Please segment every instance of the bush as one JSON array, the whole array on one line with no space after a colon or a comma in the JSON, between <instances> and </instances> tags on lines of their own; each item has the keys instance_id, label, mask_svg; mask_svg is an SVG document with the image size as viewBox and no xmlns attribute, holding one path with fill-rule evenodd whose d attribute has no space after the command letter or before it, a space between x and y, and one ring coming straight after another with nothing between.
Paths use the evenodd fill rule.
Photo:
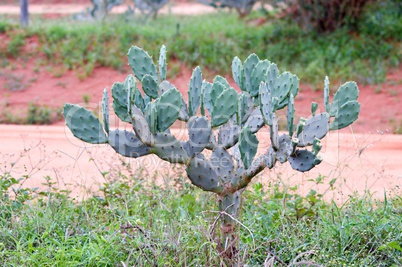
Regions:
<instances>
[{"instance_id":1,"label":"bush","mask_svg":"<svg viewBox=\"0 0 402 267\"><path fill-rule=\"evenodd\" d=\"M357 0L353 1L345 0L285 0L283 1L278 1L286 4L285 15L299 24L302 28L309 29L313 29L319 32L331 32L343 26L346 26L354 28L356 27L359 19L363 13L365 6L374 1L372 0Z\"/></svg>"}]
</instances>

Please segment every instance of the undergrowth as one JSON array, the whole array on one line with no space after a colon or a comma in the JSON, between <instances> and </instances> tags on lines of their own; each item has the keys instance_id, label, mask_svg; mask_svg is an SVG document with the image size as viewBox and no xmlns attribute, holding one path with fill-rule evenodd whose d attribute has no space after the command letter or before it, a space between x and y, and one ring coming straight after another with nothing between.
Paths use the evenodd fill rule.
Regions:
<instances>
[{"instance_id":1,"label":"undergrowth","mask_svg":"<svg viewBox=\"0 0 402 267\"><path fill-rule=\"evenodd\" d=\"M33 102L28 103L25 116L19 112L15 112L15 110L10 108L7 101L2 102L0 108L0 124L12 124L35 125L49 125L61 120L62 119L61 108L57 108L51 107L44 105L40 105Z\"/></svg>"},{"instance_id":2,"label":"undergrowth","mask_svg":"<svg viewBox=\"0 0 402 267\"><path fill-rule=\"evenodd\" d=\"M0 178L0 266L194 266L219 266L220 258L215 249L215 244L212 238L216 219L219 215L214 204L213 196L193 187L181 176L175 176L172 183L163 186L157 185L144 173L136 171L134 176L119 175L114 177L109 173L103 173L106 181L99 190L87 199L78 201L70 196L70 191L59 189L49 176L42 188L27 189L20 185L30 177L23 177L19 180L10 175L12 168L6 164ZM402 266L402 215L402 199L398 197L377 202L369 193L362 197L352 196L342 205L324 202L316 191L304 197L291 190L284 190L275 184L265 188L257 182L246 191L247 202L243 206L240 219L241 261L244 266L357 266Z\"/></svg>"},{"instance_id":3,"label":"undergrowth","mask_svg":"<svg viewBox=\"0 0 402 267\"><path fill-rule=\"evenodd\" d=\"M345 29L340 29L332 33L324 34L303 31L296 25L284 20L269 20L262 25L255 25L258 20L247 21L239 20L235 14L220 13L216 14L184 17L176 16L161 16L158 20L144 24L141 17L128 18L121 16L113 16L101 25L91 22L78 22L67 18L49 21L37 18L32 21L32 27L24 31L5 19L0 24L0 31L9 37L7 46L0 48L0 56L18 58L24 55L24 40L37 35L40 44L32 57L39 55L47 59L41 64L61 65L69 69L77 70L83 78L91 74L95 66L104 66L122 70L126 61L125 56L127 48L136 45L144 48L155 56L163 43L171 49L168 53L170 59L182 61L190 68L198 65L214 74L229 74L232 57L240 55L242 61L251 53L255 53L261 58L267 58L299 76L303 80L316 85L327 74L333 81L343 79L348 80L353 79L361 83L378 83L383 82L388 68L399 66L402 56L401 52L402 30L402 17L387 11L389 7L385 5L379 5L371 9L364 15L357 32L349 32Z\"/></svg>"}]
</instances>

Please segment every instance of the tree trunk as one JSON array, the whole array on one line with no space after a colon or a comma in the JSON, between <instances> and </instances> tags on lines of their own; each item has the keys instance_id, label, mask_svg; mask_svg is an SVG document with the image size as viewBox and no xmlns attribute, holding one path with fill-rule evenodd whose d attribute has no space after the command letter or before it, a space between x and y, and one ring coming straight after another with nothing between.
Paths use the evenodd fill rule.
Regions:
<instances>
[{"instance_id":1,"label":"tree trunk","mask_svg":"<svg viewBox=\"0 0 402 267\"><path fill-rule=\"evenodd\" d=\"M238 217L241 204L241 192L244 190L240 190L233 193L228 193L219 197L219 209L222 214L221 221L221 236L222 234L221 244L219 244L218 249L224 261L226 266L238 266L239 252L238 246L239 242L237 222L235 221Z\"/></svg>"},{"instance_id":2,"label":"tree trunk","mask_svg":"<svg viewBox=\"0 0 402 267\"><path fill-rule=\"evenodd\" d=\"M20 25L23 27L28 27L29 23L28 3L28 0L20 0Z\"/></svg>"}]
</instances>

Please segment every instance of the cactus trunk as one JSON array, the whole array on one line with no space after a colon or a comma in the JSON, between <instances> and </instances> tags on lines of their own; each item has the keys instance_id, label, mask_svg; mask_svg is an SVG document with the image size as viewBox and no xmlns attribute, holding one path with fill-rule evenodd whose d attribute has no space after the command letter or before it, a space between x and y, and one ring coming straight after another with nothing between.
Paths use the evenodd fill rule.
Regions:
<instances>
[{"instance_id":1,"label":"cactus trunk","mask_svg":"<svg viewBox=\"0 0 402 267\"><path fill-rule=\"evenodd\" d=\"M238 232L239 228L238 226L237 219L239 214L241 203L241 197L242 189L233 193L228 193L218 196L218 203L221 219L221 227L220 225L221 237L220 244L218 244L218 249L223 260L227 266L234 266L239 253L239 249L238 247L239 243Z\"/></svg>"}]
</instances>

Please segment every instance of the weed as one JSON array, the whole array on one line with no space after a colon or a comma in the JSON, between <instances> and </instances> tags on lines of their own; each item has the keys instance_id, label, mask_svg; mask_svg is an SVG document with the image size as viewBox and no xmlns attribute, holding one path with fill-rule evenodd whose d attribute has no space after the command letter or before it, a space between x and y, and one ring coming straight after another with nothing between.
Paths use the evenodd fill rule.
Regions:
<instances>
[{"instance_id":1,"label":"weed","mask_svg":"<svg viewBox=\"0 0 402 267\"><path fill-rule=\"evenodd\" d=\"M83 94L82 97L82 99L86 106L87 105L88 105L91 98L92 97L88 94Z\"/></svg>"},{"instance_id":2,"label":"weed","mask_svg":"<svg viewBox=\"0 0 402 267\"><path fill-rule=\"evenodd\" d=\"M390 124L392 129L392 133L395 134L402 134L402 120L399 120L399 123L396 119L392 118L390 120Z\"/></svg>"},{"instance_id":3,"label":"weed","mask_svg":"<svg viewBox=\"0 0 402 267\"><path fill-rule=\"evenodd\" d=\"M51 124L56 121L58 121L62 118L60 109L53 109L46 106L40 106L32 102L28 104L28 109L26 119L26 123L29 124Z\"/></svg>"},{"instance_id":4,"label":"weed","mask_svg":"<svg viewBox=\"0 0 402 267\"><path fill-rule=\"evenodd\" d=\"M24 124L43 125L47 125L62 120L61 109L59 108L53 108L45 106L40 106L32 102L28 104L28 108L24 117L20 112L15 113L8 105L7 101L4 101L0 110L0 124Z\"/></svg>"},{"instance_id":5,"label":"weed","mask_svg":"<svg viewBox=\"0 0 402 267\"><path fill-rule=\"evenodd\" d=\"M25 90L27 87L29 85L25 83L22 75L13 74L11 73L3 72L1 73L0 74L0 78L3 78L5 81L3 87L9 91L13 92Z\"/></svg>"},{"instance_id":6,"label":"weed","mask_svg":"<svg viewBox=\"0 0 402 267\"><path fill-rule=\"evenodd\" d=\"M48 68L50 72L55 78L59 78L63 76L63 74L64 74L69 70L63 65L59 66L50 67Z\"/></svg>"},{"instance_id":7,"label":"weed","mask_svg":"<svg viewBox=\"0 0 402 267\"><path fill-rule=\"evenodd\" d=\"M25 45L25 40L26 36L23 34L15 34L10 37L10 41L7 44L7 55L15 58L20 56L22 47Z\"/></svg>"},{"instance_id":8,"label":"weed","mask_svg":"<svg viewBox=\"0 0 402 267\"><path fill-rule=\"evenodd\" d=\"M63 88L66 88L67 84L68 83L64 82L58 81L56 84L56 86L59 86Z\"/></svg>"},{"instance_id":9,"label":"weed","mask_svg":"<svg viewBox=\"0 0 402 267\"><path fill-rule=\"evenodd\" d=\"M120 171L113 169L104 174L106 181L100 191L82 202L76 202L70 196L69 190L60 190L52 178L48 176L42 188L30 189L20 185L21 181L11 175L13 169L9 168L0 173L0 191L2 195L0 209L0 262L5 266L32 264L42 266L54 264L96 266L146 266L219 266L220 259L215 250L210 233L215 217L214 211L202 212L214 202L213 197L194 188L178 175L170 178L174 186L166 184L163 190L141 171L131 170L132 175L123 175ZM240 219L244 226L241 231L243 265L254 266L290 266L306 265L313 266L400 266L402 258L400 232L402 219L394 210L400 210L402 202L399 197L378 202L368 194L363 197L352 196L343 204L317 202L305 216L299 216L292 203L297 202L299 207L311 207L310 196L298 196L291 191L284 191L275 185L264 187L260 184L254 184L246 194L253 200L245 204Z\"/></svg>"}]
</instances>

